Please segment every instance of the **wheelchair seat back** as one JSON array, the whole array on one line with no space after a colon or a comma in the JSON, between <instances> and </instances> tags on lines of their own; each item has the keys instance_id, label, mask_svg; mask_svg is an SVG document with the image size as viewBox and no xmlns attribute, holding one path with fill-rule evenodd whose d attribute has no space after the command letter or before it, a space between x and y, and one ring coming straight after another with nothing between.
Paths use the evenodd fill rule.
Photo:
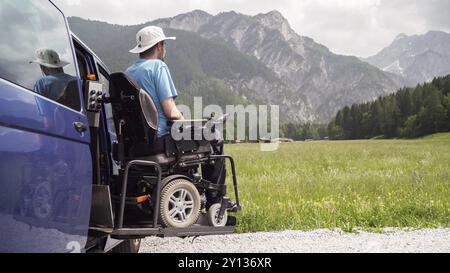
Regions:
<instances>
[{"instance_id":1,"label":"wheelchair seat back","mask_svg":"<svg viewBox=\"0 0 450 273\"><path fill-rule=\"evenodd\" d=\"M149 94L139 87L133 80L123 73L115 73L110 75L110 101L112 105L114 119L117 132L122 133L124 140L125 158L131 158L143 155L153 154L151 143L156 143L156 132L158 125L158 113L155 105ZM142 147L147 147L149 151L142 151ZM139 154L135 153L139 150ZM122 128L119 128L122 124Z\"/></svg>"},{"instance_id":2,"label":"wheelchair seat back","mask_svg":"<svg viewBox=\"0 0 450 273\"><path fill-rule=\"evenodd\" d=\"M110 103L111 101L116 127L116 131L122 133L124 140L124 146L125 158L128 160L154 155L170 157L175 157L183 159L192 159L189 155L193 155L198 159L204 158L212 153L212 148L209 141L201 140L202 141L188 140L174 141L171 136L160 139L157 138L158 119L159 119L157 109L150 95L144 90L138 87L136 83L124 73L115 73L110 75ZM119 128L121 123L123 128Z\"/></svg>"}]
</instances>

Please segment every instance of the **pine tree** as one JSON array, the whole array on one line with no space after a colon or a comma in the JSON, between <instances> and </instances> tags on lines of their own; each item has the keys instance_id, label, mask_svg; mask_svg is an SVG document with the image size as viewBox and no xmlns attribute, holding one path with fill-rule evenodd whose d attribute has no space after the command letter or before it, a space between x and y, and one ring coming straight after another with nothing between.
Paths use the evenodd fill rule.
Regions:
<instances>
[{"instance_id":1,"label":"pine tree","mask_svg":"<svg viewBox=\"0 0 450 273\"><path fill-rule=\"evenodd\" d=\"M351 125L350 123L351 129L350 138L352 139L356 139L361 138L362 120L362 114L360 108L360 106L356 104L353 104L350 110L351 121Z\"/></svg>"},{"instance_id":2,"label":"pine tree","mask_svg":"<svg viewBox=\"0 0 450 273\"><path fill-rule=\"evenodd\" d=\"M444 131L448 125L446 124L447 116L446 110L441 103L439 91L432 87L427 87L429 96L426 100L424 106L419 113L418 120L419 118L419 135L424 135Z\"/></svg>"},{"instance_id":3,"label":"pine tree","mask_svg":"<svg viewBox=\"0 0 450 273\"><path fill-rule=\"evenodd\" d=\"M450 131L450 93L448 93L443 99L445 110L446 108L446 122L445 120L446 126L446 130L449 131ZM449 82L450 84L450 81Z\"/></svg>"},{"instance_id":4,"label":"pine tree","mask_svg":"<svg viewBox=\"0 0 450 273\"><path fill-rule=\"evenodd\" d=\"M344 136L345 139L349 139L351 137L352 127L352 118L350 113L350 109L347 105L343 110L342 115L342 125Z\"/></svg>"}]
</instances>

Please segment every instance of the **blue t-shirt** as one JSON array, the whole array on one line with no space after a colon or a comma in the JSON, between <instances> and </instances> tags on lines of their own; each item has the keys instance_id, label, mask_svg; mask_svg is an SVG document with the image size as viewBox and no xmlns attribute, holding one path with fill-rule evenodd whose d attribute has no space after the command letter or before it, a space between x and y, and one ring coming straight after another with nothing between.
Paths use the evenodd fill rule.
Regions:
<instances>
[{"instance_id":1,"label":"blue t-shirt","mask_svg":"<svg viewBox=\"0 0 450 273\"><path fill-rule=\"evenodd\" d=\"M78 78L64 73L57 74L46 76L38 80L35 84L33 88L34 92L35 92L43 96L56 101L62 96L65 89L69 82Z\"/></svg>"},{"instance_id":2,"label":"blue t-shirt","mask_svg":"<svg viewBox=\"0 0 450 273\"><path fill-rule=\"evenodd\" d=\"M151 60L141 59L127 69L126 74L137 82L151 97L157 109L159 116L157 135L158 139L168 134L167 122L168 120L162 107L162 101L171 98L175 99L178 95L167 65L163 61L157 60Z\"/></svg>"}]
</instances>

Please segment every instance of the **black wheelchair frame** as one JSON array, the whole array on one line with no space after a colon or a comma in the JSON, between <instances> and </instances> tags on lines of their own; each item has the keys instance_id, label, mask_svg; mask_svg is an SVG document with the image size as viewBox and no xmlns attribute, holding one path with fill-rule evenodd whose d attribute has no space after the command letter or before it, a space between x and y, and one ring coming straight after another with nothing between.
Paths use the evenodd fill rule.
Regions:
<instances>
[{"instance_id":1,"label":"black wheelchair frame","mask_svg":"<svg viewBox=\"0 0 450 273\"><path fill-rule=\"evenodd\" d=\"M154 139L156 134L155 127L151 122L158 118L143 110L143 101L151 100L148 95L144 98L143 90L139 90L133 82L122 73L111 74L111 80L114 85L110 98L104 98L105 102L113 104L113 114L118 131L117 141L114 145L113 152L115 160L122 166L119 177L122 181L115 181L121 184L118 200L117 223L111 236L118 239L141 238L154 235L163 237L170 236L193 236L234 233L237 218L230 216L225 227L215 227L198 224L185 228L163 227L159 225L159 216L161 193L164 184L177 178L183 178L191 182L198 190L224 192L223 196L219 196L221 207L217 218L221 221L225 211L236 212L241 211L235 162L231 156L220 154L214 154L213 143L205 140L198 141L188 140L175 141L170 139L166 144L165 156L156 157L151 155L149 157L133 156L129 146L136 140L140 141ZM134 197L127 197L131 171L140 176L151 176L156 178L156 195L152 196L153 208L153 219L151 225L126 227L124 221L127 205L138 205ZM197 171L200 166L213 164L218 160L223 160L224 167L227 159L230 162L235 196L235 204L226 197L226 184L220 184L204 179ZM177 172L177 170L191 171L191 176L186 175L186 172ZM158 158L163 158L164 163L158 162ZM139 131L140 126L145 130Z\"/></svg>"}]
</instances>

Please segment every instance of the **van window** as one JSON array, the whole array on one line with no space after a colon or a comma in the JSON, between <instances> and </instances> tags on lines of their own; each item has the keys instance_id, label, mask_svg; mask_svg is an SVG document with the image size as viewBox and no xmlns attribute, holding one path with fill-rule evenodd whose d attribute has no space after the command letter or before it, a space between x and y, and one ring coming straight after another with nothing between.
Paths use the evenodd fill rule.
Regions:
<instances>
[{"instance_id":1,"label":"van window","mask_svg":"<svg viewBox=\"0 0 450 273\"><path fill-rule=\"evenodd\" d=\"M0 7L0 35L1 39L0 48L0 77L53 100L79 111L80 109L79 85L76 72L74 58L68 32L63 14L49 1L35 0L2 0Z\"/></svg>"},{"instance_id":2,"label":"van window","mask_svg":"<svg viewBox=\"0 0 450 273\"><path fill-rule=\"evenodd\" d=\"M115 134L116 133L116 129L114 120L112 107L111 104L104 104L105 110L106 119L108 124L108 130L113 133ZM103 94L104 94L108 97L110 97L109 91L110 83L108 79L107 73L99 66L100 70L99 77L99 81L103 86Z\"/></svg>"},{"instance_id":3,"label":"van window","mask_svg":"<svg viewBox=\"0 0 450 273\"><path fill-rule=\"evenodd\" d=\"M86 77L89 73L88 71L88 67L87 62L82 52L78 49L76 49L76 56L79 70L80 76L82 79L86 79Z\"/></svg>"}]
</instances>

